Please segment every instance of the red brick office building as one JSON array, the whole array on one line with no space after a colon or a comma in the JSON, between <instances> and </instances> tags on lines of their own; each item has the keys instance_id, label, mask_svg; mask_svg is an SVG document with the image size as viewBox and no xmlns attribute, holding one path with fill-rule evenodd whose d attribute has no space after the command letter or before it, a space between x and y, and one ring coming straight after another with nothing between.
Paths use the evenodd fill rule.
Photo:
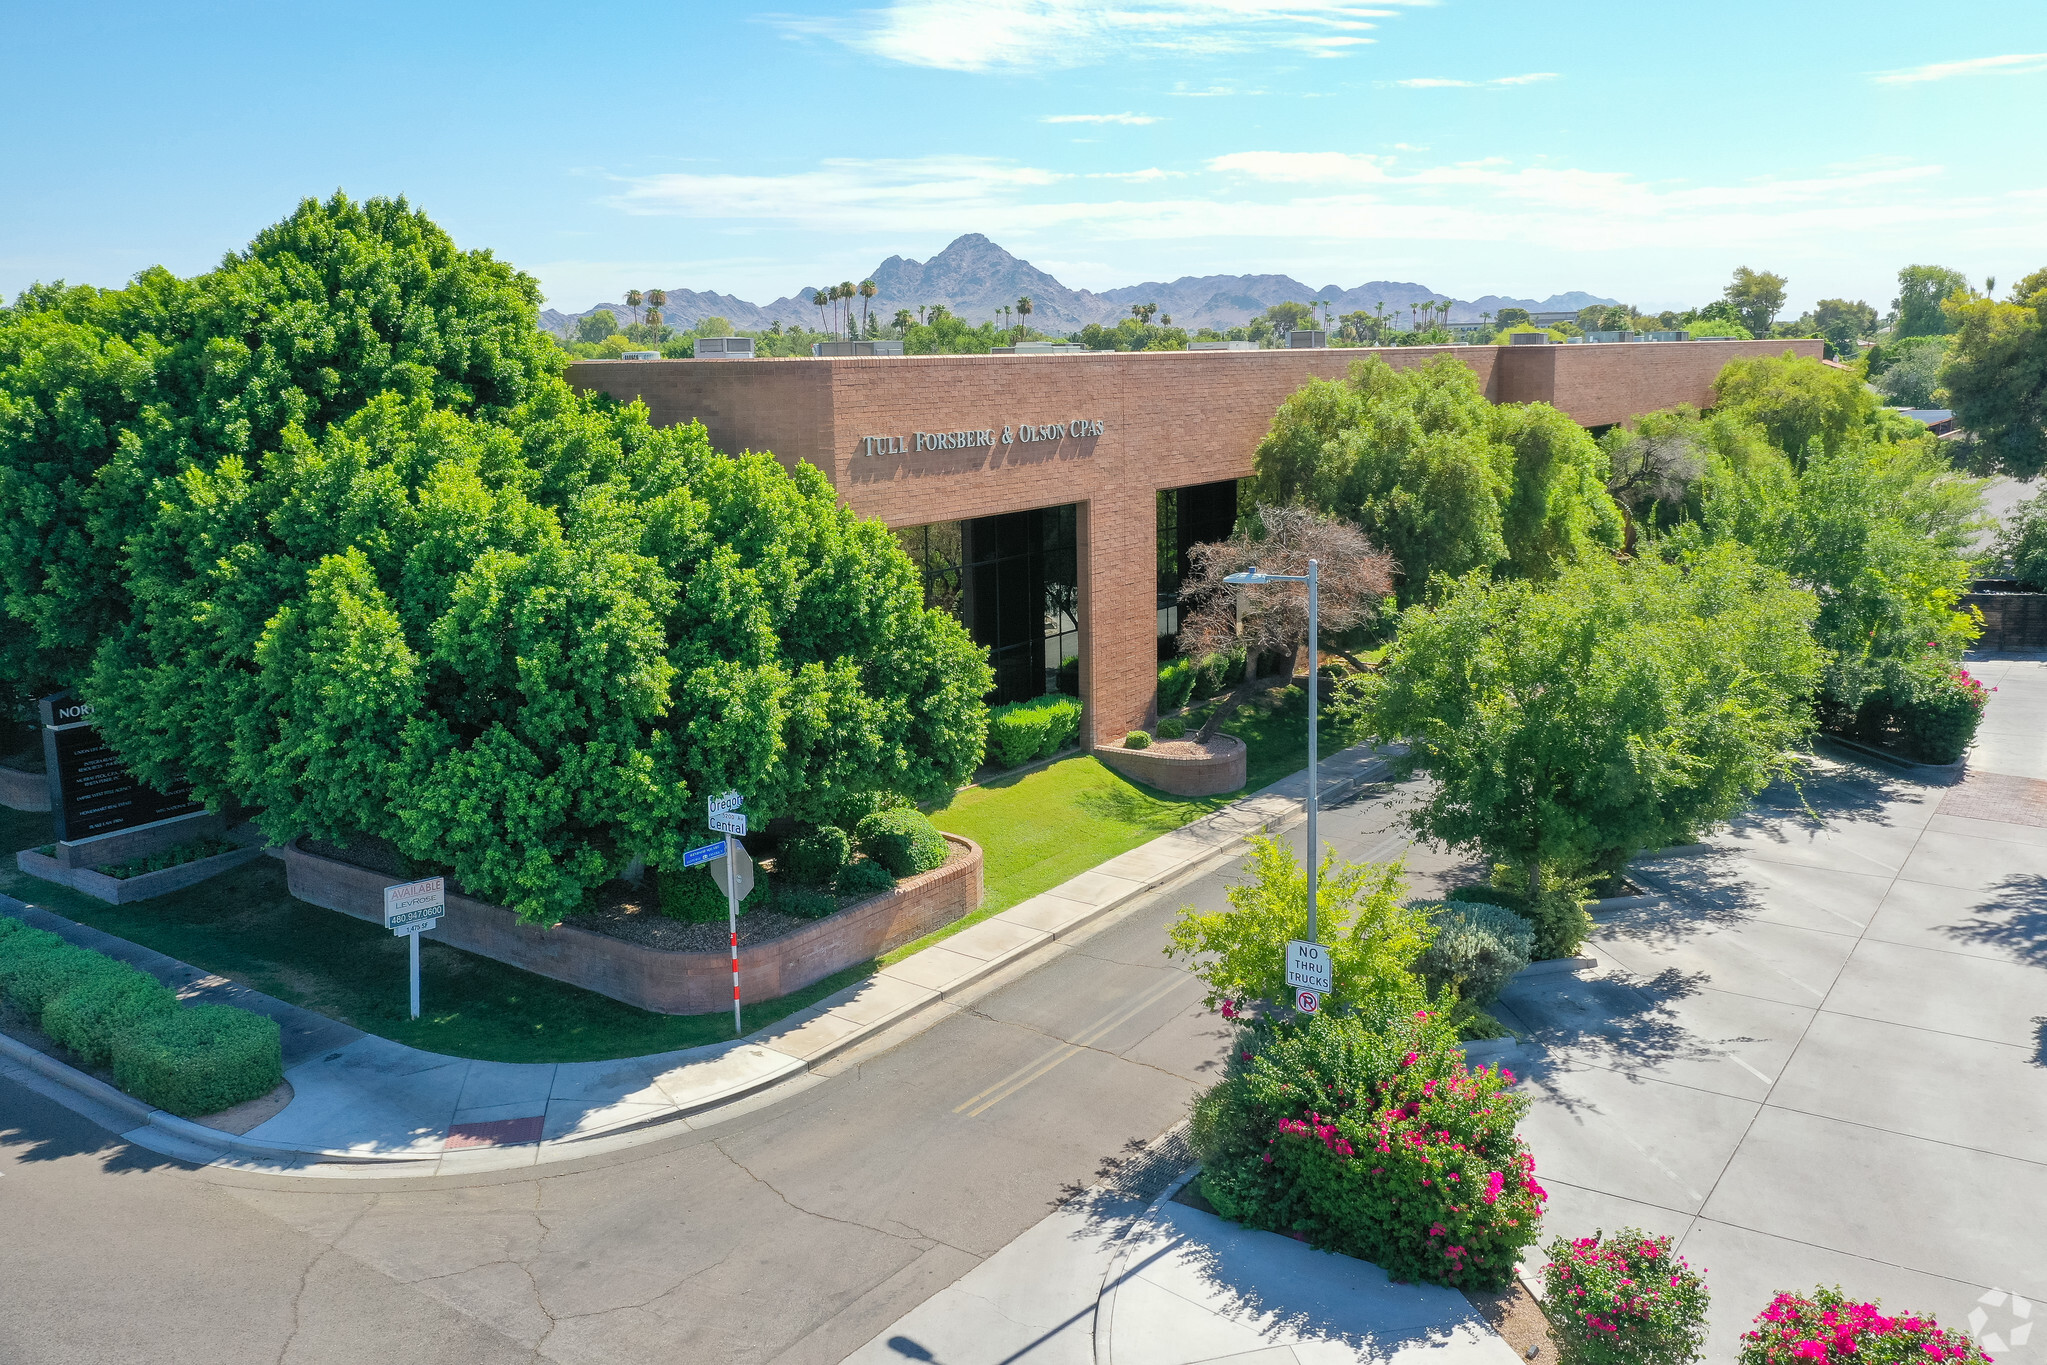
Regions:
<instances>
[{"instance_id":1,"label":"red brick office building","mask_svg":"<svg viewBox=\"0 0 2047 1365\"><path fill-rule=\"evenodd\" d=\"M741 360L585 361L570 366L570 383L646 403L656 424L701 420L717 449L772 451L785 462L807 461L824 471L848 506L894 526L924 568L929 601L959 613L996 662L999 701L1065 687L1088 700L1087 734L1110 741L1151 718L1162 641L1174 628L1170 591L1187 544L1225 534L1235 512L1234 481L1252 473L1252 455L1280 402L1310 377L1340 378L1365 352L1345 348L1253 351ZM1736 356L1822 352L1815 341L1719 341L1382 349L1374 352L1396 366L1419 365L1447 352L1474 370L1495 402L1548 401L1590 428L1682 402L1707 407L1718 369Z\"/></svg>"}]
</instances>

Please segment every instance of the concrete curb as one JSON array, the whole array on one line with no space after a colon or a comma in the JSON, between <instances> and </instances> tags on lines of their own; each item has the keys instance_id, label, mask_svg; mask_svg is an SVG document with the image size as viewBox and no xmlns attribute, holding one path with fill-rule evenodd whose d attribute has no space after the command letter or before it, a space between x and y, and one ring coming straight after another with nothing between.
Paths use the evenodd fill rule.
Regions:
<instances>
[{"instance_id":1,"label":"concrete curb","mask_svg":"<svg viewBox=\"0 0 2047 1365\"><path fill-rule=\"evenodd\" d=\"M745 1049L778 1055L788 1063L755 1074L714 1080L695 1098L671 1095L664 1112L516 1146L463 1149L452 1167L464 1173L528 1167L661 1139L674 1128L809 1074L822 1063L928 1011L1154 891L1238 855L1243 837L1260 829L1285 830L1305 819L1297 797L1278 791L1297 774L1122 855L893 965L863 982L743 1039L705 1049L707 1069ZM119 1136L151 1150L200 1165L224 1165L258 1174L370 1177L439 1175L446 1150L412 1149L382 1152L274 1142L227 1134L153 1108L58 1060L0 1034L0 1053L88 1101L136 1122ZM1340 801L1385 774L1382 754L1361 754L1353 772L1323 782L1322 801ZM911 997L870 1014L851 1008L862 991L877 982L912 991ZM1060 893L1093 880L1127 883L1112 895L1081 898ZM405 1048L425 1065L467 1064L466 1060ZM976 934L1009 943L978 950L963 941ZM627 1067L650 1059L621 1059L604 1065ZM1104 873L1121 862L1136 875ZM796 1037L813 1028L820 1036L813 1044Z\"/></svg>"},{"instance_id":2,"label":"concrete curb","mask_svg":"<svg viewBox=\"0 0 2047 1365\"><path fill-rule=\"evenodd\" d=\"M1913 760L1871 744L1834 734L1825 734L1819 737L1823 742L1847 750L1856 755L1877 760L1882 763L1911 772L1922 773L1930 777L1959 776L1964 773L1967 763L1967 752L1962 758L1946 764L1934 764Z\"/></svg>"}]
</instances>

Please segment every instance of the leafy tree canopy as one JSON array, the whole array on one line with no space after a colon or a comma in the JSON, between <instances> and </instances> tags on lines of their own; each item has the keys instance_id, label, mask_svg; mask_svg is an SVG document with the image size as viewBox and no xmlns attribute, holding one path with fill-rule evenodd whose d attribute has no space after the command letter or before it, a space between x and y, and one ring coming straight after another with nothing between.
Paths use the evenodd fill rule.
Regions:
<instances>
[{"instance_id":1,"label":"leafy tree canopy","mask_svg":"<svg viewBox=\"0 0 2047 1365\"><path fill-rule=\"evenodd\" d=\"M1899 295L1892 303L1895 319L1893 333L1896 338L1942 334L1952 329L1942 305L1952 294L1968 292L1968 281L1959 271L1932 265L1911 265L1899 270Z\"/></svg>"},{"instance_id":2,"label":"leafy tree canopy","mask_svg":"<svg viewBox=\"0 0 2047 1365\"><path fill-rule=\"evenodd\" d=\"M1369 736L1408 742L1398 767L1430 774L1433 792L1409 817L1420 835L1526 868L1531 891L1541 893L1545 874L1615 866L1640 848L1682 840L1727 815L1790 766L1790 746L1811 724L1809 697L1821 659L1808 630L1815 608L1812 597L1738 547L1722 546L1673 561L1594 558L1566 567L1547 585L1469 574L1406 612L1381 673L1355 675L1342 686L1334 712Z\"/></svg>"},{"instance_id":3,"label":"leafy tree canopy","mask_svg":"<svg viewBox=\"0 0 2047 1365\"><path fill-rule=\"evenodd\" d=\"M1311 381L1282 403L1256 456L1252 496L1262 503L1300 502L1357 525L1402 566L1409 601L1437 574L1459 575L1471 569L1501 567L1529 577L1542 577L1587 553L1619 548L1622 515L1604 489L1605 460L1593 439L1561 412L1546 405L1490 404L1471 369L1450 356L1398 371L1376 356L1355 362L1344 381Z\"/></svg>"},{"instance_id":4,"label":"leafy tree canopy","mask_svg":"<svg viewBox=\"0 0 2047 1365\"><path fill-rule=\"evenodd\" d=\"M1812 316L1813 326L1838 351L1846 351L1862 338L1874 333L1878 320L1876 310L1866 302L1841 299L1821 299L1815 306Z\"/></svg>"},{"instance_id":5,"label":"leafy tree canopy","mask_svg":"<svg viewBox=\"0 0 2047 1365\"><path fill-rule=\"evenodd\" d=\"M1960 426L1976 439L1990 467L2018 479L2031 479L2047 468L2047 270L2021 281L2021 288L2031 287L2023 302L1998 302L1988 299L1954 299L1947 308L1955 329L1947 359L1937 376Z\"/></svg>"},{"instance_id":6,"label":"leafy tree canopy","mask_svg":"<svg viewBox=\"0 0 2047 1365\"><path fill-rule=\"evenodd\" d=\"M1782 310L1786 299L1787 278L1768 271L1756 271L1746 266L1736 267L1729 285L1724 290L1725 301L1735 309L1743 325L1754 335L1767 336L1776 317Z\"/></svg>"},{"instance_id":7,"label":"leafy tree canopy","mask_svg":"<svg viewBox=\"0 0 2047 1365\"><path fill-rule=\"evenodd\" d=\"M1878 404L1854 373L1787 351L1780 357L1749 357L1731 361L1723 368L1714 385L1720 409L1761 427L1771 443L1797 460L1804 460L1814 443L1829 454L1838 452L1851 435L1867 429Z\"/></svg>"}]
</instances>

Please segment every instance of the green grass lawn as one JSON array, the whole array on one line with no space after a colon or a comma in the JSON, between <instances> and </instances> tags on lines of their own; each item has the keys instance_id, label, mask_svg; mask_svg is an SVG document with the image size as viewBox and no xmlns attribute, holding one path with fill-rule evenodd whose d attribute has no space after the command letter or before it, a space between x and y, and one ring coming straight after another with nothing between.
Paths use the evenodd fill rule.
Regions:
<instances>
[{"instance_id":1,"label":"green grass lawn","mask_svg":"<svg viewBox=\"0 0 2047 1365\"><path fill-rule=\"evenodd\" d=\"M712 1043L733 1037L729 1011L697 1016L663 1016L431 941L422 942L422 1018L409 1020L405 942L377 926L296 900L287 893L282 863L263 857L182 892L116 907L17 871L10 852L47 843L54 837L49 815L0 810L0 891L384 1037L436 1052L487 1060L534 1062L604 1060ZM875 961L856 965L791 996L746 1008L748 1030L767 1025L875 971L1217 808L1242 793L1183 799L1128 781L1089 757L1073 757L1020 777L1003 778L962 792L933 818L940 827L975 839L985 850L985 898L980 911ZM1253 702L1221 728L1247 742L1250 791L1299 770L1305 764L1305 693L1293 687ZM1324 721L1324 750L1339 742ZM1190 714L1190 733L1205 716Z\"/></svg>"},{"instance_id":2,"label":"green grass lawn","mask_svg":"<svg viewBox=\"0 0 2047 1365\"><path fill-rule=\"evenodd\" d=\"M181 892L117 907L17 871L10 856L0 872L0 891L387 1038L431 1051L486 1060L528 1062L604 1060L714 1043L734 1036L729 1010L695 1017L655 1013L428 940L421 942L422 1017L408 1019L407 945L377 925L296 900L287 893L283 863L263 857ZM872 973L875 963L857 965L788 997L745 1008L748 1030L766 1025ZM0 834L7 850L33 847L53 839L49 815L0 810Z\"/></svg>"}]
</instances>

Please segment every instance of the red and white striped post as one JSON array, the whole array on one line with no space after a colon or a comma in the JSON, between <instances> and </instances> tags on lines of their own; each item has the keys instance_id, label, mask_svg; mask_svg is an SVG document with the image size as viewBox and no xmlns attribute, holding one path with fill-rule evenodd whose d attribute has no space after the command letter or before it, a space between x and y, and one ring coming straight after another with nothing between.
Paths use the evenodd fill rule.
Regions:
<instances>
[{"instance_id":1,"label":"red and white striped post","mask_svg":"<svg viewBox=\"0 0 2047 1365\"><path fill-rule=\"evenodd\" d=\"M737 863L734 857L735 839L729 834L725 834L726 881L731 961L735 1037L742 1036L739 964L736 927L738 899L737 892Z\"/></svg>"}]
</instances>

